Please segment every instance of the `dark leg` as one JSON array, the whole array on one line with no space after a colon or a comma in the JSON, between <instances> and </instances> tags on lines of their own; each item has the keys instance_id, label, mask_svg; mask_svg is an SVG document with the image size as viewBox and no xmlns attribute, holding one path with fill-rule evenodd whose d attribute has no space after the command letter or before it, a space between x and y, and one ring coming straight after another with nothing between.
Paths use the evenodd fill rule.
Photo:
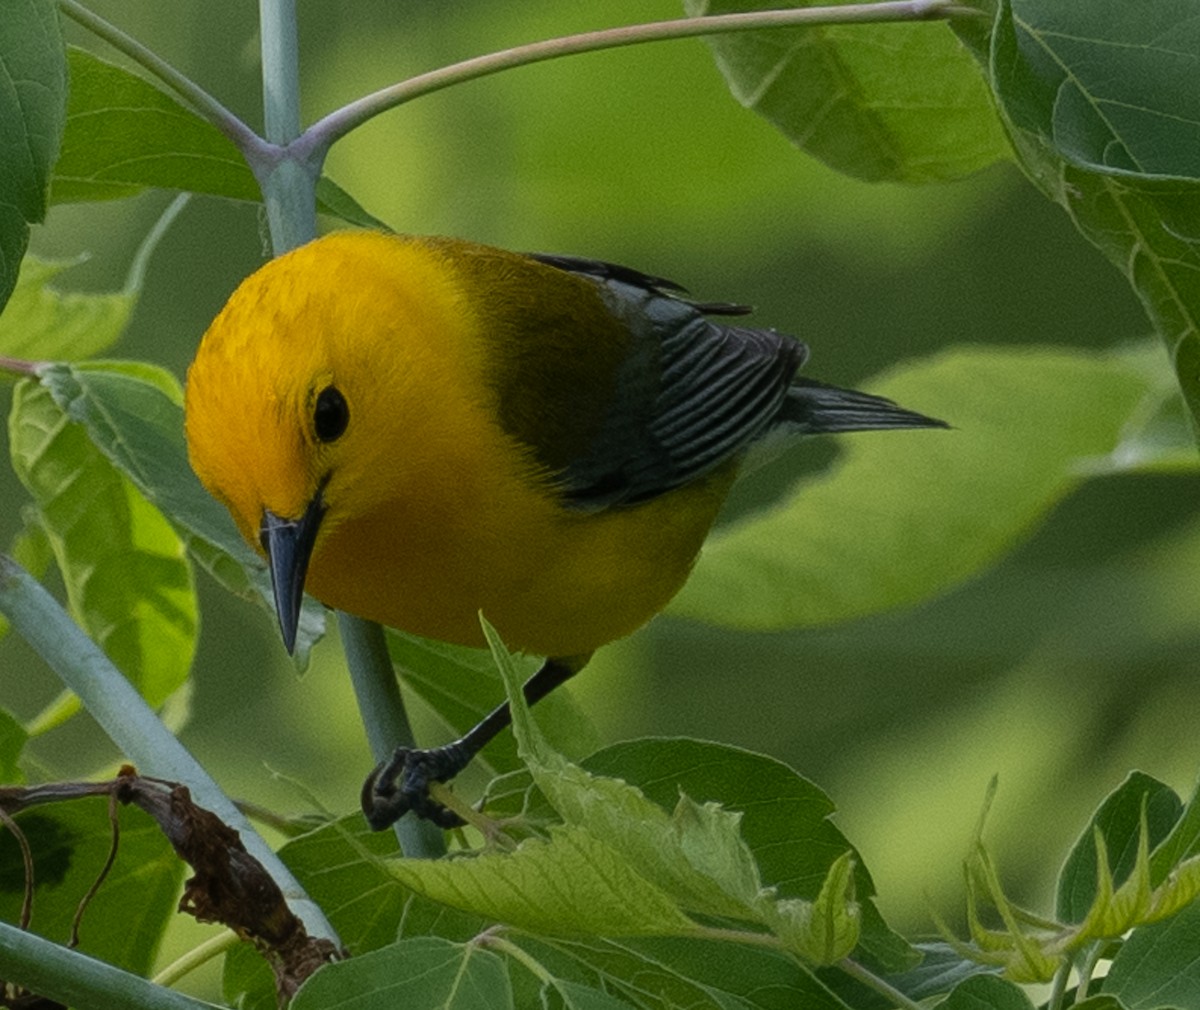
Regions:
<instances>
[{"instance_id":1,"label":"dark leg","mask_svg":"<svg viewBox=\"0 0 1200 1010\"><path fill-rule=\"evenodd\" d=\"M364 783L361 800L364 813L372 829L381 830L389 826L410 810L444 828L456 827L463 822L456 815L431 799L428 794L429 785L435 782L446 782L461 772L488 742L512 722L509 707L506 701L497 707L461 738L441 747L422 750L398 747L389 760L376 767ZM524 698L531 705L540 700L583 668L589 656L565 658L548 658L523 687Z\"/></svg>"}]
</instances>

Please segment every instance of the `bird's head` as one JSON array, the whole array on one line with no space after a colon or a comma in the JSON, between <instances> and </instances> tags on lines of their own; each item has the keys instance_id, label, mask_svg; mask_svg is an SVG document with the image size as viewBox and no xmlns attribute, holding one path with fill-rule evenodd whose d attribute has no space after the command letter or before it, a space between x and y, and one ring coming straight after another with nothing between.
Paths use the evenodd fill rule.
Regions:
<instances>
[{"instance_id":1,"label":"bird's head","mask_svg":"<svg viewBox=\"0 0 1200 1010\"><path fill-rule=\"evenodd\" d=\"M187 376L186 429L190 462L206 488L227 506L244 537L268 559L285 647L293 649L307 572L321 564L322 543L332 528L376 508L401 480L406 458L420 461L426 413L424 399L411 393L412 375L422 371L423 340L412 337L447 324L439 317L438 276L425 279L432 287L398 282L395 259L404 259L399 239L371 233L338 233L273 260L243 282L205 334ZM411 270L399 275L411 282Z\"/></svg>"}]
</instances>

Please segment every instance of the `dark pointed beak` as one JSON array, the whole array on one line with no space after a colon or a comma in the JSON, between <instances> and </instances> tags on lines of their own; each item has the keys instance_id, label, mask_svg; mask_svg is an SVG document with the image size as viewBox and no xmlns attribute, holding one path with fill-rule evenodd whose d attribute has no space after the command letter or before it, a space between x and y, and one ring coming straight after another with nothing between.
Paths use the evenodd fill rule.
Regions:
<instances>
[{"instance_id":1,"label":"dark pointed beak","mask_svg":"<svg viewBox=\"0 0 1200 1010\"><path fill-rule=\"evenodd\" d=\"M260 530L260 541L268 555L276 610L284 643L289 655L294 650L307 570L319 527L326 509L322 495L318 492L299 519L284 519L269 510L264 510Z\"/></svg>"}]
</instances>

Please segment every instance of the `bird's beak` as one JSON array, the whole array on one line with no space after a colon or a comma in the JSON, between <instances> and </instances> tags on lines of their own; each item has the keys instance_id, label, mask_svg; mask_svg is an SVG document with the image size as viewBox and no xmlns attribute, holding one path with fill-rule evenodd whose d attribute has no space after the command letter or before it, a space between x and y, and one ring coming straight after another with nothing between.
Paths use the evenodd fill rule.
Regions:
<instances>
[{"instance_id":1,"label":"bird's beak","mask_svg":"<svg viewBox=\"0 0 1200 1010\"><path fill-rule=\"evenodd\" d=\"M321 521L327 508L319 491L299 519L284 519L269 510L264 510L260 530L260 540L268 556L274 594L275 605L285 647L290 655L294 649L307 569Z\"/></svg>"}]
</instances>

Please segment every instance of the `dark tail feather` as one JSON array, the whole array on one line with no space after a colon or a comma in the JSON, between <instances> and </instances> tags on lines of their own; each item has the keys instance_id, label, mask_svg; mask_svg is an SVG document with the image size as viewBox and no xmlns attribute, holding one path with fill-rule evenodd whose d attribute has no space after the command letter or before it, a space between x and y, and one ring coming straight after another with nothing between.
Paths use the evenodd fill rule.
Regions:
<instances>
[{"instance_id":1,"label":"dark tail feather","mask_svg":"<svg viewBox=\"0 0 1200 1010\"><path fill-rule=\"evenodd\" d=\"M813 434L889 429L920 428L950 428L947 423L904 408L886 398L830 385L802 377L796 377L777 416L778 422L795 428L802 433Z\"/></svg>"}]
</instances>

